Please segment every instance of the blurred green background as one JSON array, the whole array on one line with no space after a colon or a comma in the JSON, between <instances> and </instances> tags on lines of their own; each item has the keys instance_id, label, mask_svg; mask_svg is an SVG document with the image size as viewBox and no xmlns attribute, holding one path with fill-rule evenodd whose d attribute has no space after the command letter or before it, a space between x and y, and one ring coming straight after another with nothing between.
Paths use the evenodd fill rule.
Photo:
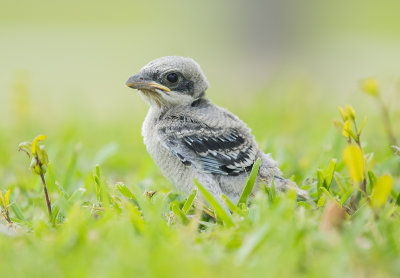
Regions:
<instances>
[{"instance_id":1,"label":"blurred green background","mask_svg":"<svg viewBox=\"0 0 400 278\"><path fill-rule=\"evenodd\" d=\"M395 136L400 140L400 0L371 1L263 0L178 1L10 0L0 0L0 191L11 191L11 218L21 224L8 225L0 216L0 276L20 277L125 277L135 275L139 277L246 277L295 277L398 277L400 248L399 233L399 157L392 154L376 100L362 93L359 87L360 80L367 77L377 77L383 100L389 108ZM150 61L164 55L191 56L201 65L211 84L207 94L213 101L235 113L251 127L259 145L279 162L285 177L292 177L300 185L311 185L311 193L317 188L317 169L326 169L332 159L337 158L335 180L328 195L320 195L317 210L297 203L293 194L280 195L276 198L259 192L245 217L235 218L236 228L228 228L208 220L199 224L196 218L187 226L179 224L170 211L172 202L184 200L160 173L143 145L140 129L148 108L136 91L125 87L125 80ZM341 154L347 143L331 122L340 117L336 106L351 104L356 110L358 124L368 117L361 140L368 162L367 170L372 169L377 178L389 172L395 181L390 196L381 210L373 210L361 199L359 211L342 222L343 228L332 233L322 231L321 225L326 219L330 198L347 200L353 188ZM61 208L54 227L48 224L40 179L29 171L29 161L24 153L17 153L18 143L31 140L40 134L49 136L41 145L46 147L51 165L46 175L53 208ZM122 182L138 196L140 211L132 200L118 193L116 182ZM96 164L100 164L101 182L96 182L92 172ZM112 206L100 197L100 190L112 197ZM144 190L158 190L152 198L142 197ZM237 260L248 257L242 264Z\"/></svg>"},{"instance_id":2,"label":"blurred green background","mask_svg":"<svg viewBox=\"0 0 400 278\"><path fill-rule=\"evenodd\" d=\"M377 77L395 121L400 118L399 103L400 36L399 1L243 1L129 1L125 0L105 1L16 1L0 0L0 138L2 145L2 165L7 166L23 165L23 156L15 157L15 148L19 142L32 139L39 133L48 134L51 159L59 159L58 165L64 164L74 148L78 148L90 159L89 168L94 165L98 151L106 145L104 162L115 176L142 172L142 179L150 170L157 172L142 144L140 128L148 108L136 92L125 87L124 81L152 59L167 55L190 56L200 63L211 84L208 95L213 101L240 116L253 130L259 143L279 160L287 174L306 175L298 170L315 171L310 162L323 158L323 153L329 151L332 143L331 136L337 133L332 126L332 119L337 117L336 105L353 104L361 119L365 114L369 118L366 130L370 151L388 149L375 102L359 92L358 85L359 79L372 76ZM14 181L13 174L1 167L0 177ZM63 146L53 144L62 138Z\"/></svg>"}]
</instances>

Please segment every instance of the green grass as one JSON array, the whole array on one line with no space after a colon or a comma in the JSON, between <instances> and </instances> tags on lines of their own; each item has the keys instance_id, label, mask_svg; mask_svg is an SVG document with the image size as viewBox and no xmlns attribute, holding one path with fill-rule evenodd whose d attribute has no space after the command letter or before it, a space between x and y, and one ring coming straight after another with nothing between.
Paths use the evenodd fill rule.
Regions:
<instances>
[{"instance_id":1,"label":"green grass","mask_svg":"<svg viewBox=\"0 0 400 278\"><path fill-rule=\"evenodd\" d=\"M253 96L253 100L243 110L238 103L231 103L230 109L241 116L253 129L259 143L266 152L271 152L281 165L286 177L292 177L314 200L310 203L297 201L294 192L278 193L263 186L248 203L248 194L254 181L250 180L240 203L252 204L247 206L224 202L234 212L228 215L222 206L198 184L198 189L212 206L202 207L198 199L194 201L195 191L188 197L176 191L160 173L145 150L139 132L143 113L132 119L113 114L107 122L100 122L90 117L73 116L63 123L54 123L38 118L33 119L15 112L16 125L0 127L0 189L4 194L10 189L9 207L10 225L3 216L0 221L0 272L2 277L219 277L393 277L400 276L400 223L399 219L400 159L390 149L378 115L367 111L369 119L361 136L364 157L358 158L347 145L346 139L332 127L332 119L341 117L334 106L326 103L321 104L310 95L305 97L294 93L286 99L273 96L267 90ZM38 145L45 146L50 162L45 176L52 204L53 214L49 220L40 178L29 170L30 161L25 154L17 152L18 143L31 140L41 132L49 137ZM367 182L365 195L358 190L361 185L353 171L364 173ZM357 114L356 121L360 125L363 114ZM388 186L389 182L386 173L390 175L394 186ZM341 157L345 149L351 157ZM362 105L355 102L354 106L361 109ZM359 100L367 98L360 93ZM345 217L340 206L347 211ZM395 124L395 132L400 132Z\"/></svg>"}]
</instances>

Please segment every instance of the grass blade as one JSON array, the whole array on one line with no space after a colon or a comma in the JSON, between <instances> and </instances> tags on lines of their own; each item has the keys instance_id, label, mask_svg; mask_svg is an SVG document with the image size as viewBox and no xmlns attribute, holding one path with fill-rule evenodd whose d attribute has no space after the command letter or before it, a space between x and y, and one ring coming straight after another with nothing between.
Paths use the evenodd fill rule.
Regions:
<instances>
[{"instance_id":1,"label":"grass blade","mask_svg":"<svg viewBox=\"0 0 400 278\"><path fill-rule=\"evenodd\" d=\"M196 185L200 192L209 204L213 207L217 217L218 218L228 227L230 227L234 226L234 223L231 217L225 210L222 206L213 196L210 192L208 192L206 188L201 185L198 181L194 179L193 181L195 185Z\"/></svg>"},{"instance_id":2,"label":"grass blade","mask_svg":"<svg viewBox=\"0 0 400 278\"><path fill-rule=\"evenodd\" d=\"M197 191L198 190L194 189L189 196L184 205L182 209L183 213L186 215L192 206L193 203L197 194Z\"/></svg>"},{"instance_id":3,"label":"grass blade","mask_svg":"<svg viewBox=\"0 0 400 278\"><path fill-rule=\"evenodd\" d=\"M326 188L322 187L321 186L321 191L327 195L330 199L335 200L335 196L334 198L331 194Z\"/></svg>"},{"instance_id":4,"label":"grass blade","mask_svg":"<svg viewBox=\"0 0 400 278\"><path fill-rule=\"evenodd\" d=\"M172 210L174 214L175 214L177 218L179 218L182 223L185 224L189 223L189 220L185 214L181 209L179 209L178 205L174 203L173 205L172 203Z\"/></svg>"},{"instance_id":5,"label":"grass blade","mask_svg":"<svg viewBox=\"0 0 400 278\"><path fill-rule=\"evenodd\" d=\"M336 167L336 159L332 159L330 162L330 163L326 172L325 179L326 184L326 188L329 190L330 187L332 182Z\"/></svg>"},{"instance_id":6,"label":"grass blade","mask_svg":"<svg viewBox=\"0 0 400 278\"><path fill-rule=\"evenodd\" d=\"M254 252L260 247L263 242L267 237L270 230L270 226L268 224L264 224L264 225L254 232L247 237L238 251L235 259L236 263L241 264Z\"/></svg>"},{"instance_id":7,"label":"grass blade","mask_svg":"<svg viewBox=\"0 0 400 278\"><path fill-rule=\"evenodd\" d=\"M130 198L136 201L137 201L137 198L135 196L129 189L125 184L121 183L117 184L116 186L119 192L123 195L128 198Z\"/></svg>"},{"instance_id":8,"label":"grass blade","mask_svg":"<svg viewBox=\"0 0 400 278\"><path fill-rule=\"evenodd\" d=\"M16 218L17 219L22 221L25 222L26 220L23 215L22 212L16 203L12 203L10 206L10 207L14 214Z\"/></svg>"},{"instance_id":9,"label":"grass blade","mask_svg":"<svg viewBox=\"0 0 400 278\"><path fill-rule=\"evenodd\" d=\"M273 202L274 201L276 197L275 184L275 177L273 177L271 181L271 184L269 188L267 185L264 185L265 191L268 197L268 200L269 202Z\"/></svg>"},{"instance_id":10,"label":"grass blade","mask_svg":"<svg viewBox=\"0 0 400 278\"><path fill-rule=\"evenodd\" d=\"M340 204L343 205L348 199L351 195L353 193L354 189L352 186L348 191L343 194L340 200Z\"/></svg>"},{"instance_id":11,"label":"grass blade","mask_svg":"<svg viewBox=\"0 0 400 278\"><path fill-rule=\"evenodd\" d=\"M235 214L241 215L243 214L241 210L225 195L223 194L222 193L221 198L224 202L225 204L232 213L237 213Z\"/></svg>"},{"instance_id":12,"label":"grass blade","mask_svg":"<svg viewBox=\"0 0 400 278\"><path fill-rule=\"evenodd\" d=\"M85 193L86 193L86 189L84 188L80 188L76 189L68 199L68 202L72 205L80 200Z\"/></svg>"},{"instance_id":13,"label":"grass blade","mask_svg":"<svg viewBox=\"0 0 400 278\"><path fill-rule=\"evenodd\" d=\"M249 178L243 190L239 200L237 204L237 207L241 207L243 203L245 206L253 189L258 173L261 162L261 160L259 157L254 164Z\"/></svg>"},{"instance_id":14,"label":"grass blade","mask_svg":"<svg viewBox=\"0 0 400 278\"><path fill-rule=\"evenodd\" d=\"M60 211L60 207L59 207L55 205L53 208L51 217L50 221L53 226L57 225L56 224L57 217Z\"/></svg>"}]
</instances>

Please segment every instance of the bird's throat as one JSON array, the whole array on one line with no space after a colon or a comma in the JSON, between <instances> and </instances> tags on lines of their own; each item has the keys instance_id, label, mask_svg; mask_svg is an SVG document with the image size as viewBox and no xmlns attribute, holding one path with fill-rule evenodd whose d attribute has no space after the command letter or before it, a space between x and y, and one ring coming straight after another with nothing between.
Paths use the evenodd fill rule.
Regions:
<instances>
[{"instance_id":1,"label":"bird's throat","mask_svg":"<svg viewBox=\"0 0 400 278\"><path fill-rule=\"evenodd\" d=\"M147 103L149 103L150 106L156 105L160 108L164 105L166 104L165 101L161 95L161 94L155 91L142 89L141 88L140 92Z\"/></svg>"}]
</instances>

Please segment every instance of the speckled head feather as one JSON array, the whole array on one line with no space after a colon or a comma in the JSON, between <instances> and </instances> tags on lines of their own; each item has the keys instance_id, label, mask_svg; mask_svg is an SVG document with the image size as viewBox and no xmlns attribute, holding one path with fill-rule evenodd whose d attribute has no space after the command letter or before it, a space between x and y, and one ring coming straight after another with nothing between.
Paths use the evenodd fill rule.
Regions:
<instances>
[{"instance_id":1,"label":"speckled head feather","mask_svg":"<svg viewBox=\"0 0 400 278\"><path fill-rule=\"evenodd\" d=\"M129 87L140 90L150 104L155 103L159 106L172 106L193 101L204 96L209 84L206 77L198 64L193 59L179 56L166 56L154 60L150 62L141 69L139 73L129 78L126 83Z\"/></svg>"}]
</instances>

